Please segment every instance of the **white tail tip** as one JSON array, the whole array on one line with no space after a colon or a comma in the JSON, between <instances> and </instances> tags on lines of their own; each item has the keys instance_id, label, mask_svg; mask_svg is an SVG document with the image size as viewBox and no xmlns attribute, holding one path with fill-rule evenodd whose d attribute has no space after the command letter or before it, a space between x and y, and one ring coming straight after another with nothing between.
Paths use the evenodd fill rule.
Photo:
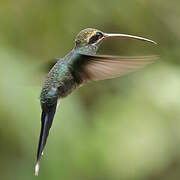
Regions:
<instances>
[{"instance_id":1,"label":"white tail tip","mask_svg":"<svg viewBox=\"0 0 180 180\"><path fill-rule=\"evenodd\" d=\"M39 161L38 161L35 166L35 176L38 176L39 170Z\"/></svg>"}]
</instances>

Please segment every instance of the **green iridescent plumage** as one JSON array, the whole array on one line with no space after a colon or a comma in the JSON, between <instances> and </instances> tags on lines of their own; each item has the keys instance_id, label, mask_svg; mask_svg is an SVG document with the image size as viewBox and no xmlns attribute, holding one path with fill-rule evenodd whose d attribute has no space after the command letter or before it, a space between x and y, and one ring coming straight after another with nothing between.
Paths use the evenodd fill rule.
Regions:
<instances>
[{"instance_id":1,"label":"green iridescent plumage","mask_svg":"<svg viewBox=\"0 0 180 180\"><path fill-rule=\"evenodd\" d=\"M57 62L48 74L44 82L40 98L42 111L41 119L41 123L42 123L37 155L37 160L35 169L35 173L37 176L39 169L39 162L44 149L56 110L59 99L64 97L71 93L75 89L81 85L89 81L94 81L118 77L122 75L136 70L143 67L148 64L152 63L158 57L156 56L130 57L112 56L97 56L96 53L100 44L104 40L112 38L123 38L136 39L150 42L156 44L153 41L140 37L130 35L120 34L108 34L98 30L90 28L81 31L77 36L75 42L75 46L71 52L67 54L64 58L58 60Z\"/></svg>"}]
</instances>

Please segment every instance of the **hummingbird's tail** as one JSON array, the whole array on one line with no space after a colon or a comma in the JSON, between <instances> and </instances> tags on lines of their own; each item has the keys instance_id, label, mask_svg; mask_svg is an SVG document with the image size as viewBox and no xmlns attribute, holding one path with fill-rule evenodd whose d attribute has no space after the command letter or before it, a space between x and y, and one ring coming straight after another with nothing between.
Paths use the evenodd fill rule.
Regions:
<instances>
[{"instance_id":1,"label":"hummingbird's tail","mask_svg":"<svg viewBox=\"0 0 180 180\"><path fill-rule=\"evenodd\" d=\"M35 168L35 174L37 177L39 170L39 162L41 157L43 153L44 148L46 144L47 138L49 134L49 131L51 127L56 110L57 104L57 100L56 103L51 106L48 106L44 104L42 106L41 124L41 129L38 148L37 154L37 158Z\"/></svg>"}]
</instances>

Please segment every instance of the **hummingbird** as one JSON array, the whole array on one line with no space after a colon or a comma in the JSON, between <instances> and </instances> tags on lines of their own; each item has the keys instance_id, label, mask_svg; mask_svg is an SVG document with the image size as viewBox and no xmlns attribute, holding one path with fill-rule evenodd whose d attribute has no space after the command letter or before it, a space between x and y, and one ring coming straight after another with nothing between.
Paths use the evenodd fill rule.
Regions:
<instances>
[{"instance_id":1,"label":"hummingbird","mask_svg":"<svg viewBox=\"0 0 180 180\"><path fill-rule=\"evenodd\" d=\"M43 85L40 97L40 102L42 111L41 118L41 128L38 147L37 154L37 158L35 168L35 175L38 175L39 169L39 163L44 150L49 133L54 117L60 99L65 97L77 88L86 83L90 81L96 81L114 78L134 71L154 62L157 57L156 55L146 56L135 56L129 57L123 56L95 55L100 45L104 40L113 39L134 39L144 41L155 44L157 43L149 39L137 36L125 34L107 33L101 31L96 29L91 28L87 28L79 32L75 40L75 46L65 57L57 59L56 63L47 75Z\"/></svg>"}]
</instances>

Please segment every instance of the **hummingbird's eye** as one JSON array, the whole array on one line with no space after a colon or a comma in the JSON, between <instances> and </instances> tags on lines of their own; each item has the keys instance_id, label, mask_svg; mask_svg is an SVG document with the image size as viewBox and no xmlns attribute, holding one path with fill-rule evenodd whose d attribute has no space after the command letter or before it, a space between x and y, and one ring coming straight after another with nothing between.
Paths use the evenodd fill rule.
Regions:
<instances>
[{"instance_id":1,"label":"hummingbird's eye","mask_svg":"<svg viewBox=\"0 0 180 180\"><path fill-rule=\"evenodd\" d=\"M89 44L91 44L95 43L104 36L103 35L101 32L96 32L96 34L92 36L89 40Z\"/></svg>"}]
</instances>

